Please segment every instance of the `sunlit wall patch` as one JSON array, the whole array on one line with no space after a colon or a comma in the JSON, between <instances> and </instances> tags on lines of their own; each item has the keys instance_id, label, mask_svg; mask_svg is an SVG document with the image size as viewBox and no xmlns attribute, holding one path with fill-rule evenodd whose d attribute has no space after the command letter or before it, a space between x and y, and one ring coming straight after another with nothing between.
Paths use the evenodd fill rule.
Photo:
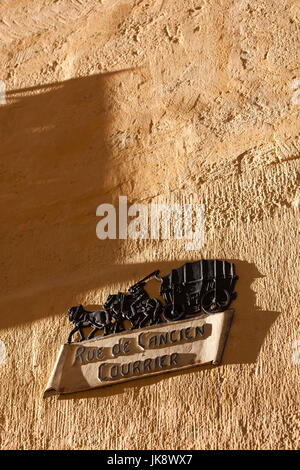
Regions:
<instances>
[{"instance_id":1,"label":"sunlit wall patch","mask_svg":"<svg viewBox=\"0 0 300 470\"><path fill-rule=\"evenodd\" d=\"M6 361L6 347L3 341L1 339L0 342L0 365L5 363Z\"/></svg>"},{"instance_id":2,"label":"sunlit wall patch","mask_svg":"<svg viewBox=\"0 0 300 470\"><path fill-rule=\"evenodd\" d=\"M0 104L6 104L6 85L4 81L0 80Z\"/></svg>"}]
</instances>

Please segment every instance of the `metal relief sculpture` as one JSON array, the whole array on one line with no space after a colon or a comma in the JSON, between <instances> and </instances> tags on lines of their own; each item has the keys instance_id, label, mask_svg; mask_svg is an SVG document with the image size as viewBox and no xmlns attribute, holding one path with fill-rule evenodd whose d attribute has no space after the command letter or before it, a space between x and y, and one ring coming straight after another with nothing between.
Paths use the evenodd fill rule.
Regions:
<instances>
[{"instance_id":1,"label":"metal relief sculpture","mask_svg":"<svg viewBox=\"0 0 300 470\"><path fill-rule=\"evenodd\" d=\"M68 336L68 343L71 343L73 335L78 331L82 341L93 338L97 330L103 330L103 336L114 334L125 331L124 320L129 320L132 330L161 323L182 320L200 313L213 314L227 310L236 295L234 289L237 278L234 264L226 261L216 260L200 260L193 262L187 263L162 277L159 276L159 269L153 272L130 287L127 294L121 293L109 295L103 306L103 310L88 311L81 305L69 309L68 314L69 320L75 326ZM150 298L145 289L146 282L153 277L160 283L160 294L165 302L155 298ZM93 327L92 332L85 338L83 331L84 327Z\"/></svg>"},{"instance_id":2,"label":"metal relief sculpture","mask_svg":"<svg viewBox=\"0 0 300 470\"><path fill-rule=\"evenodd\" d=\"M220 364L234 314L234 310L229 307L236 294L234 290L237 278L233 263L219 260L200 260L187 263L161 277L159 270L154 271L130 287L126 293L120 292L108 296L101 310L89 311L81 305L69 308L68 316L73 328L68 337L67 343L61 345L58 356L44 393L44 397L54 394L64 394L117 384L143 377L156 375L206 364L216 365ZM157 280L159 298L149 296L146 289L147 283L151 278ZM73 341L76 332L80 334L80 341ZM89 334L84 329L90 327ZM95 335L100 330L100 335Z\"/></svg>"}]
</instances>

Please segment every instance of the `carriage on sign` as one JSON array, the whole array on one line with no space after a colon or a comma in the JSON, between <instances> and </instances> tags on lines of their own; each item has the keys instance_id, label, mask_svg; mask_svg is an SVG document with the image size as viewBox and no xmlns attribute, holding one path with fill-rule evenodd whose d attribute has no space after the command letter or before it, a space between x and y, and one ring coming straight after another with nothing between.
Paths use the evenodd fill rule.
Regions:
<instances>
[{"instance_id":1,"label":"carriage on sign","mask_svg":"<svg viewBox=\"0 0 300 470\"><path fill-rule=\"evenodd\" d=\"M220 312L226 310L236 295L234 291L235 283L238 278L235 273L234 264L226 261L216 260L201 260L187 263L180 267L172 270L169 274L160 278L156 276L161 282L160 294L164 299L166 304L164 308L164 316L167 321L174 321L184 318L186 315L195 314L202 310L208 314Z\"/></svg>"}]
</instances>

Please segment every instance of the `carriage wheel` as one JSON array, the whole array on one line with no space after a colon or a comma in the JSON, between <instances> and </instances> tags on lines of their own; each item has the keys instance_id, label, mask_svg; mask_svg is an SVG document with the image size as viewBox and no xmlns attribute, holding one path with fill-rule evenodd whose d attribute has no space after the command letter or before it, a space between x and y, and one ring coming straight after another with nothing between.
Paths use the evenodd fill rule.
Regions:
<instances>
[{"instance_id":1,"label":"carriage wheel","mask_svg":"<svg viewBox=\"0 0 300 470\"><path fill-rule=\"evenodd\" d=\"M179 305L174 307L173 304L169 304L164 307L163 315L168 322L175 321L182 319L185 315L186 311L184 305Z\"/></svg>"},{"instance_id":2,"label":"carriage wheel","mask_svg":"<svg viewBox=\"0 0 300 470\"><path fill-rule=\"evenodd\" d=\"M231 299L229 292L225 289L211 289L204 294L201 301L202 307L205 313L209 314L221 312L227 309L230 304Z\"/></svg>"}]
</instances>

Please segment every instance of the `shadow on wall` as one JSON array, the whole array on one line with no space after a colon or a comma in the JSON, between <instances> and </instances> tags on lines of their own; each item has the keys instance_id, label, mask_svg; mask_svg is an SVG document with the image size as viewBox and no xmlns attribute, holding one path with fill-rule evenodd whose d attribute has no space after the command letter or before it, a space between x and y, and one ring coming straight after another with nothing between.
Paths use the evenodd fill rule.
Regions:
<instances>
[{"instance_id":1,"label":"shadow on wall","mask_svg":"<svg viewBox=\"0 0 300 470\"><path fill-rule=\"evenodd\" d=\"M236 286L237 298L232 305L235 310L235 313L229 336L229 340L226 346L223 357L222 364L230 364L253 363L256 361L257 357L270 328L280 313L280 312L260 310L256 303L256 296L255 292L251 287L254 281L259 278L264 277L257 269L255 264L233 259L228 261L235 263L237 273L239 277Z\"/></svg>"},{"instance_id":2,"label":"shadow on wall","mask_svg":"<svg viewBox=\"0 0 300 470\"><path fill-rule=\"evenodd\" d=\"M255 292L250 288L254 280L263 277L259 272L253 263L231 259L230 261L235 263L237 273L239 277L236 286L236 290L238 294L237 298L232 304L235 314L225 349L221 365L232 364L255 363L257 359L258 355L270 328L280 313L272 311L262 311L256 305L256 299ZM175 371L157 376L138 379L125 383L94 390L59 396L60 400L95 397L103 397L122 393L129 388L140 388L144 386L154 384L166 378L167 376L172 377L189 374L196 371L212 369L217 366L206 365L206 366L195 367L181 371ZM141 266L133 265L129 268L137 270L143 275L159 267L163 275L171 269L179 266L189 260L184 260L176 263L141 264ZM151 295L157 295L158 290L154 288L155 281L151 281ZM97 308L92 305L88 308Z\"/></svg>"},{"instance_id":3,"label":"shadow on wall","mask_svg":"<svg viewBox=\"0 0 300 470\"><path fill-rule=\"evenodd\" d=\"M0 328L16 325L60 312L72 302L72 298L88 286L98 285L105 271L105 264L115 263L119 245L118 240L111 240L100 243L96 236L96 209L99 204L112 201L122 178L112 157L107 139L113 106L113 87L118 86L127 70L117 72L69 80L62 83L7 92L7 105L0 106L0 160L2 180L0 191L1 237L1 307Z\"/></svg>"}]
</instances>

